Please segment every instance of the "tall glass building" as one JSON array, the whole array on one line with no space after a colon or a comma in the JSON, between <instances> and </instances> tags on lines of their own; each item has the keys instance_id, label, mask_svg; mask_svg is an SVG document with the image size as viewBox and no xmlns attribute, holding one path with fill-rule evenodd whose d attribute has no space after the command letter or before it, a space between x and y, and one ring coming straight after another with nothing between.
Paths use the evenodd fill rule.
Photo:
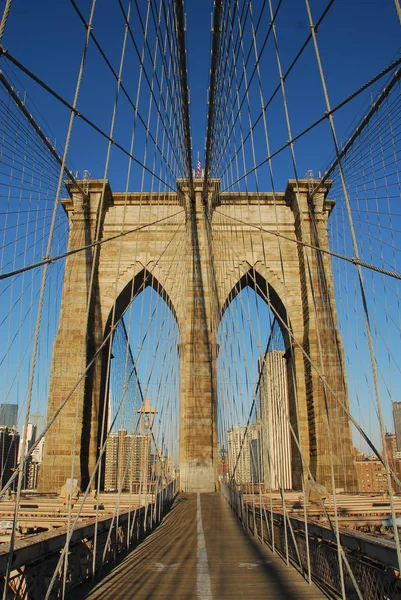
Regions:
<instances>
[{"instance_id":1,"label":"tall glass building","mask_svg":"<svg viewBox=\"0 0 401 600\"><path fill-rule=\"evenodd\" d=\"M0 405L0 426L4 426L10 428L14 427L17 428L18 414L18 405L16 404L5 403Z\"/></svg>"}]
</instances>

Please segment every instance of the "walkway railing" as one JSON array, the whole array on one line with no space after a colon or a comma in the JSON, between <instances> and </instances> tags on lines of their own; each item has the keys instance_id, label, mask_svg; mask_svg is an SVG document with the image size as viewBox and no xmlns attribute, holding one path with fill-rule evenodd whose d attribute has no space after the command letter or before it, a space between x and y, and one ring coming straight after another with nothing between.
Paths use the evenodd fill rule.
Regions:
<instances>
[{"instance_id":1,"label":"walkway railing","mask_svg":"<svg viewBox=\"0 0 401 600\"><path fill-rule=\"evenodd\" d=\"M311 579L333 597L341 597L341 585L338 561L338 549L335 539L335 532L329 527L309 518L307 529L304 522L300 518L266 510L262 501L261 506L251 504L245 500L243 493L228 483L221 482L221 493L237 516L245 529L282 556L285 561L295 567L308 579L310 570ZM367 535L341 528L340 535L342 549L350 567L351 573L344 567L344 586L347 600L359 599L370 600L401 598L401 582L395 544L391 540L377 539ZM359 591L355 588L352 578L358 583Z\"/></svg>"},{"instance_id":2,"label":"walkway railing","mask_svg":"<svg viewBox=\"0 0 401 600\"><path fill-rule=\"evenodd\" d=\"M91 578L99 580L103 566L115 562L118 556L131 550L158 524L163 516L169 509L177 493L177 480L173 480L152 497L152 501L145 501L145 505L119 514L102 518L88 520L77 526L72 535L69 547L66 586L67 593L78 585ZM15 544L11 578L8 587L7 598L34 600L45 597L50 582L67 538L67 526L39 534L34 537L22 539ZM0 590L3 595L4 578L7 565L9 544L0 551ZM61 566L56 583L49 598L60 598L64 567Z\"/></svg>"}]
</instances>

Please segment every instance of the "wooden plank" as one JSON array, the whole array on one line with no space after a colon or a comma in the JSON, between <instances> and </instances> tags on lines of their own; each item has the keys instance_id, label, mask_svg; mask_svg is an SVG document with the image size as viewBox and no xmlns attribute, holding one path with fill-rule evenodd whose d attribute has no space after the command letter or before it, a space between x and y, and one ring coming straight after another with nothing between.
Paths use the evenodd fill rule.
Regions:
<instances>
[{"instance_id":1,"label":"wooden plank","mask_svg":"<svg viewBox=\"0 0 401 600\"><path fill-rule=\"evenodd\" d=\"M181 599L200 598L197 587L199 570L197 515L197 494L182 494L176 500L172 509L163 522L149 537L108 574L95 588L90 589L89 583L71 592L74 600L86 598L92 600L104 598L123 599L168 598ZM207 561L211 587L211 599L236 598L288 598L294 600L311 600L326 597L316 586L308 584L294 568L287 565L278 557L245 532L219 494L201 494L201 515L207 555Z\"/></svg>"}]
</instances>

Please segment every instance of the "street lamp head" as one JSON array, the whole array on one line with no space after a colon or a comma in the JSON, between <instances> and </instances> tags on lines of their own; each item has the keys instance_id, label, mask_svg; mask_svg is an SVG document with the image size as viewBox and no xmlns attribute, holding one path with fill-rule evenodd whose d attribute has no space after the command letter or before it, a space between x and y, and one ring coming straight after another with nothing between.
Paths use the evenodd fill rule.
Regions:
<instances>
[{"instance_id":1,"label":"street lamp head","mask_svg":"<svg viewBox=\"0 0 401 600\"><path fill-rule=\"evenodd\" d=\"M152 431L154 423L155 417L158 412L151 404L150 398L145 398L145 399L140 409L136 412L140 415L139 420L139 427L140 431L144 434L148 434Z\"/></svg>"}]
</instances>

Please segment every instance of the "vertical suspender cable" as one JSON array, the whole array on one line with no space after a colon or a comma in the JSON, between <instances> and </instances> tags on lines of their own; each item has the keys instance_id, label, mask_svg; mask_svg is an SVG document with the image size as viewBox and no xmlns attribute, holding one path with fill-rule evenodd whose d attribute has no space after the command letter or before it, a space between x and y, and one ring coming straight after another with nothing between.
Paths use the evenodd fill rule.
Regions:
<instances>
[{"instance_id":1,"label":"vertical suspender cable","mask_svg":"<svg viewBox=\"0 0 401 600\"><path fill-rule=\"evenodd\" d=\"M45 264L43 268L35 333L34 346L32 356L27 393L27 402L25 420L23 432L21 457L20 461L14 517L13 527L10 542L10 549L8 557L3 596L3 600L6 599L8 585L12 561L15 538L17 520L25 466L24 460L31 401L39 341L39 337L48 269L49 265ZM73 103L73 109L70 116L65 146L55 198L53 213L49 233L46 252L46 256L50 256L57 211L61 191L63 182L64 171L67 160L68 153L74 119L76 115L75 110L77 105L78 99L89 41L90 29L88 29L78 75ZM91 24L97 0L93 0L91 9L90 24Z\"/></svg>"},{"instance_id":2,"label":"vertical suspender cable","mask_svg":"<svg viewBox=\"0 0 401 600\"><path fill-rule=\"evenodd\" d=\"M358 243L356 237L351 207L340 155L340 150L338 145L334 119L331 113L331 107L317 40L315 27L313 21L309 0L305 0L305 3L312 35L313 41L322 87L329 116L328 116L336 154L343 192L345 200L353 248L355 256L358 260L360 259ZM378 378L376 360L373 344L369 314L366 297L362 267L357 265L358 278L361 296L365 319L365 324L375 390L376 396L380 429L383 451L386 447L385 432L380 392ZM396 545L399 568L401 569L401 552L399 535L396 520L396 516L390 470L387 452L384 451L383 461L385 465L388 489L390 500L394 534Z\"/></svg>"}]
</instances>

